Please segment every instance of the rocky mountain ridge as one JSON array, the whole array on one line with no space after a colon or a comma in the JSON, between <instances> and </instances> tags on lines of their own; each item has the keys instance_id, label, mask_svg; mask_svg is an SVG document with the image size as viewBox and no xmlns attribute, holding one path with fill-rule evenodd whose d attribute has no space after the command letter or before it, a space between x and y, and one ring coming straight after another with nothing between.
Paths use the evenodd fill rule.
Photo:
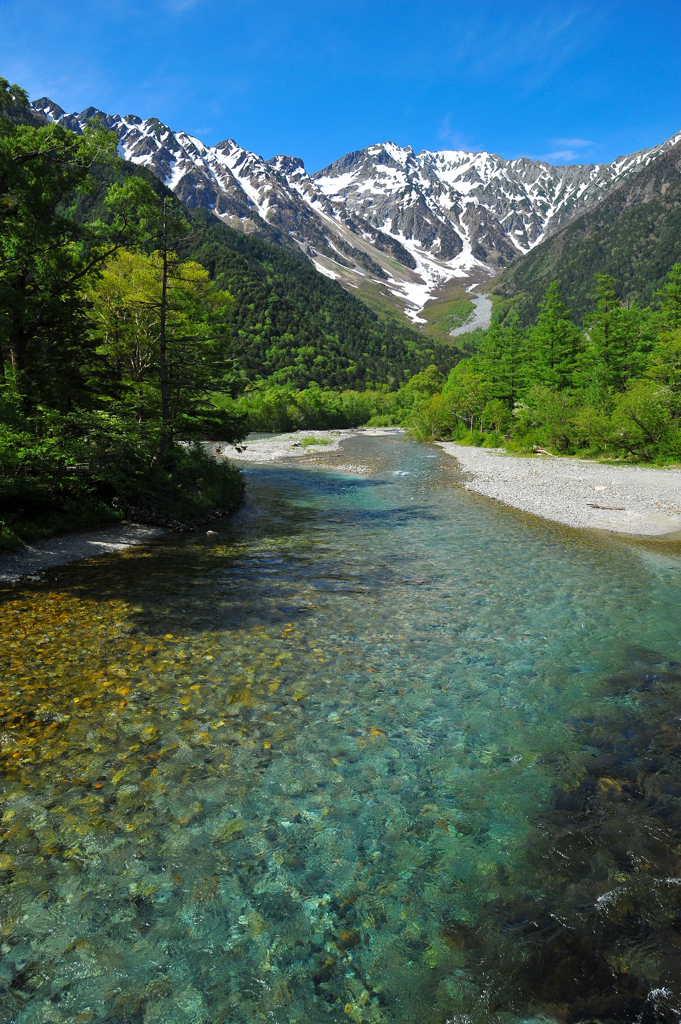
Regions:
<instances>
[{"instance_id":1,"label":"rocky mountain ridge","mask_svg":"<svg viewBox=\"0 0 681 1024\"><path fill-rule=\"evenodd\" d=\"M681 261L681 139L674 145L666 148L636 174L623 180L594 208L573 219L545 242L514 262L496 284L496 295L513 300L523 326L534 322L542 296L552 280L559 280L562 293L577 323L593 307L593 274L606 273L614 277L617 294L628 305L634 302L647 306L654 302L654 293L674 264Z\"/></svg>"},{"instance_id":2,"label":"rocky mountain ridge","mask_svg":"<svg viewBox=\"0 0 681 1024\"><path fill-rule=\"evenodd\" d=\"M375 308L400 307L415 324L425 322L419 315L425 304L457 286L460 292L492 276L601 201L612 188L648 164L680 139L680 133L655 148L617 158L612 164L555 166L524 158L505 160L495 154L460 151L419 152L387 142L352 152L310 176L299 158L281 155L265 160L228 139L212 147L183 132L174 132L157 119L106 114L91 107L78 114L69 114L46 97L31 104L34 112L80 133L89 119L97 116L118 138L120 156L149 168L188 206L208 208L224 222L246 232L256 232L285 244L296 244L311 258L318 270L354 290Z\"/></svg>"}]
</instances>

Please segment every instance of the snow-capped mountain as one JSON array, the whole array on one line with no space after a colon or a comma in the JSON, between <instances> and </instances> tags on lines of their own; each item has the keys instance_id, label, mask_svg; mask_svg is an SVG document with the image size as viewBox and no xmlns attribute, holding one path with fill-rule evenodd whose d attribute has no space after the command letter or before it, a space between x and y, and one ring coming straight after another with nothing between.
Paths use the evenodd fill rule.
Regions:
<instances>
[{"instance_id":1,"label":"snow-capped mountain","mask_svg":"<svg viewBox=\"0 0 681 1024\"><path fill-rule=\"evenodd\" d=\"M267 161L229 139L211 147L182 132L174 132L157 120L105 114L91 107L79 114L68 114L47 98L32 103L33 111L79 132L93 116L118 135L120 156L149 168L188 206L204 206L229 225L245 231L275 230L281 240L299 244L321 272L360 292L367 301L381 304L381 297L398 302L415 323L424 305L456 283L469 286L488 278L564 226L569 221L597 204L612 188L681 139L681 133L657 147L619 158L611 164L554 166L525 158L505 160L495 154L460 151L419 152L387 142L352 152L311 176L299 158L276 156Z\"/></svg>"}]
</instances>

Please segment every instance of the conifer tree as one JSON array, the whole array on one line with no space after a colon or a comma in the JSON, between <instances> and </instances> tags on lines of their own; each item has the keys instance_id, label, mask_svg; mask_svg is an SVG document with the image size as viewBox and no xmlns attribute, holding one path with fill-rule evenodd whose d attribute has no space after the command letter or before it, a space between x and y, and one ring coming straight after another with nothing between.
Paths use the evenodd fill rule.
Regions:
<instances>
[{"instance_id":1,"label":"conifer tree","mask_svg":"<svg viewBox=\"0 0 681 1024\"><path fill-rule=\"evenodd\" d=\"M676 263L670 270L667 281L655 293L660 306L657 318L660 331L673 331L681 329L681 263Z\"/></svg>"},{"instance_id":2,"label":"conifer tree","mask_svg":"<svg viewBox=\"0 0 681 1024\"><path fill-rule=\"evenodd\" d=\"M502 322L497 320L493 321L481 346L476 361L480 371L489 383L490 397L501 399L511 408L519 396L524 385L524 376L523 371L525 342L518 325L517 314L513 309Z\"/></svg>"},{"instance_id":3,"label":"conifer tree","mask_svg":"<svg viewBox=\"0 0 681 1024\"><path fill-rule=\"evenodd\" d=\"M670 402L677 413L681 412L681 264L677 263L672 267L667 280L656 293L661 306L654 316L659 332L659 337L651 353L646 373L646 377L667 389Z\"/></svg>"},{"instance_id":4,"label":"conifer tree","mask_svg":"<svg viewBox=\"0 0 681 1024\"><path fill-rule=\"evenodd\" d=\"M598 379L599 385L619 391L623 390L628 380L641 375L644 369L647 356L654 342L653 324L649 312L636 306L624 307L616 296L613 278L609 275L597 274L595 292L597 307L594 313L585 318L588 339L588 343L580 359L580 369L585 383Z\"/></svg>"},{"instance_id":5,"label":"conifer tree","mask_svg":"<svg viewBox=\"0 0 681 1024\"><path fill-rule=\"evenodd\" d=\"M571 384L582 339L580 330L569 318L570 311L564 305L557 282L552 282L539 305L539 316L536 324L528 333L527 359L529 364L528 369L535 380L552 388L563 388Z\"/></svg>"}]
</instances>

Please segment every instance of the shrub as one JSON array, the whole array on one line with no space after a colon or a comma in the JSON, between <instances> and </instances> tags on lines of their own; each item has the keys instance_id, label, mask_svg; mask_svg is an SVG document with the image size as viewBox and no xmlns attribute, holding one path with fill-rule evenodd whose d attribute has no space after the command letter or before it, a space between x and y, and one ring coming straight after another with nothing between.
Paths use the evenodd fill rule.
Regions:
<instances>
[{"instance_id":1,"label":"shrub","mask_svg":"<svg viewBox=\"0 0 681 1024\"><path fill-rule=\"evenodd\" d=\"M326 438L312 437L309 437L301 439L300 444L303 447L307 447L317 445L328 445L332 443L331 439Z\"/></svg>"},{"instance_id":2,"label":"shrub","mask_svg":"<svg viewBox=\"0 0 681 1024\"><path fill-rule=\"evenodd\" d=\"M406 422L409 432L417 441L431 441L451 436L455 420L455 416L450 403L441 394L435 394L426 401L419 404L412 411Z\"/></svg>"}]
</instances>

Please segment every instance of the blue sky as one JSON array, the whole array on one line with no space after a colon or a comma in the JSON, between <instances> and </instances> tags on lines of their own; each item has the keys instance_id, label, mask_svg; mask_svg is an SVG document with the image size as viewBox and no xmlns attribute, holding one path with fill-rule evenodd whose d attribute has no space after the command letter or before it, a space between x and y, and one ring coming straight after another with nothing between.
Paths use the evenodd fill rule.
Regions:
<instances>
[{"instance_id":1,"label":"blue sky","mask_svg":"<svg viewBox=\"0 0 681 1024\"><path fill-rule=\"evenodd\" d=\"M350 151L386 139L418 149L487 149L508 158L524 155L557 163L606 161L662 141L681 128L681 6L677 0L563 2L460 0L167 0L0 0L0 75L27 87L32 99L47 95L71 112L93 104L106 112L156 117L211 144L228 137L267 158L280 152L301 157L312 172Z\"/></svg>"}]
</instances>

